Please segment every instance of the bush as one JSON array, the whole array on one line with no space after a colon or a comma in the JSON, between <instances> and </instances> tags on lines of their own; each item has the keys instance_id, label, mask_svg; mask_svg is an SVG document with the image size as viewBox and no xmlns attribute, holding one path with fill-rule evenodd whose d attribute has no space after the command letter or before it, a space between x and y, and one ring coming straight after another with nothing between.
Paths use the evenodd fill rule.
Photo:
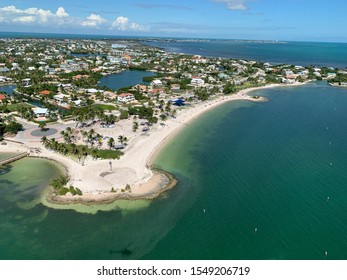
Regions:
<instances>
[{"instance_id":1,"label":"bush","mask_svg":"<svg viewBox=\"0 0 347 280\"><path fill-rule=\"evenodd\" d=\"M131 192L131 188L129 184L126 184L125 191L127 191Z\"/></svg>"},{"instance_id":2,"label":"bush","mask_svg":"<svg viewBox=\"0 0 347 280\"><path fill-rule=\"evenodd\" d=\"M61 176L57 177L59 178L54 178L51 180L51 184L50 184L54 189L58 189L62 187L66 186L69 180L68 176L63 175Z\"/></svg>"},{"instance_id":3,"label":"bush","mask_svg":"<svg viewBox=\"0 0 347 280\"><path fill-rule=\"evenodd\" d=\"M23 126L19 123L13 121L11 122L10 123L6 125L5 129L5 133L7 133L16 134L17 132L22 130L23 128Z\"/></svg>"},{"instance_id":4,"label":"bush","mask_svg":"<svg viewBox=\"0 0 347 280\"><path fill-rule=\"evenodd\" d=\"M61 187L58 192L60 196L61 195L64 195L69 192L69 189L64 187Z\"/></svg>"},{"instance_id":5,"label":"bush","mask_svg":"<svg viewBox=\"0 0 347 280\"><path fill-rule=\"evenodd\" d=\"M67 184L69 180L69 179L67 176L63 175L57 178L53 178L51 181L51 184L50 184L56 192L60 195L64 195L68 193L69 192L73 194L74 195L82 195L82 191L79 189L72 186L68 187L70 188L65 187Z\"/></svg>"},{"instance_id":6,"label":"bush","mask_svg":"<svg viewBox=\"0 0 347 280\"><path fill-rule=\"evenodd\" d=\"M82 195L82 191L78 188L76 188L72 186L70 186L69 191L72 195Z\"/></svg>"}]
</instances>

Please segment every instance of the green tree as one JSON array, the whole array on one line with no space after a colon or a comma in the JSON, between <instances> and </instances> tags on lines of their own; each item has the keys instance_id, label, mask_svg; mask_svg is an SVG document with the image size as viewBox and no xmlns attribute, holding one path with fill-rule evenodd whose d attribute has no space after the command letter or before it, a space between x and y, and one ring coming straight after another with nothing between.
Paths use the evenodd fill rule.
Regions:
<instances>
[{"instance_id":1,"label":"green tree","mask_svg":"<svg viewBox=\"0 0 347 280\"><path fill-rule=\"evenodd\" d=\"M234 83L228 82L227 82L224 87L223 89L223 93L225 94L229 94L234 93L236 92L236 88Z\"/></svg>"},{"instance_id":2,"label":"green tree","mask_svg":"<svg viewBox=\"0 0 347 280\"><path fill-rule=\"evenodd\" d=\"M165 122L167 119L168 118L166 114L161 114L160 117L161 122Z\"/></svg>"},{"instance_id":3,"label":"green tree","mask_svg":"<svg viewBox=\"0 0 347 280\"><path fill-rule=\"evenodd\" d=\"M121 115L120 113L120 119L127 119L129 116L129 112L126 110L120 110Z\"/></svg>"},{"instance_id":4,"label":"green tree","mask_svg":"<svg viewBox=\"0 0 347 280\"><path fill-rule=\"evenodd\" d=\"M112 149L114 146L115 142L114 137L113 139L112 137L108 139L107 144L109 147L109 149Z\"/></svg>"},{"instance_id":5,"label":"green tree","mask_svg":"<svg viewBox=\"0 0 347 280\"><path fill-rule=\"evenodd\" d=\"M124 144L124 140L125 136L121 135L118 136L118 141L123 145Z\"/></svg>"},{"instance_id":6,"label":"green tree","mask_svg":"<svg viewBox=\"0 0 347 280\"><path fill-rule=\"evenodd\" d=\"M133 122L133 127L132 125L133 132L136 132L139 126L138 122Z\"/></svg>"},{"instance_id":7,"label":"green tree","mask_svg":"<svg viewBox=\"0 0 347 280\"><path fill-rule=\"evenodd\" d=\"M14 121L10 121L7 125L6 123L5 126L4 132L7 133L15 134L22 130L23 130L23 126L21 124Z\"/></svg>"},{"instance_id":8,"label":"green tree","mask_svg":"<svg viewBox=\"0 0 347 280\"><path fill-rule=\"evenodd\" d=\"M47 126L46 122L40 122L38 127L39 127L41 131L45 131L46 130L46 126Z\"/></svg>"}]
</instances>

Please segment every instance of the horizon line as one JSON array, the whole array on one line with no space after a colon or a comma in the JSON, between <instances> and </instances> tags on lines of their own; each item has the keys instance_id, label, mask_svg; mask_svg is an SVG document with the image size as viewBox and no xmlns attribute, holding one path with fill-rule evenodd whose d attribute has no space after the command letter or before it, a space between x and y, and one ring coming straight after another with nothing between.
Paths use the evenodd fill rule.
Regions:
<instances>
[{"instance_id":1,"label":"horizon line","mask_svg":"<svg viewBox=\"0 0 347 280\"><path fill-rule=\"evenodd\" d=\"M161 35L161 36L137 35L121 35L99 34L75 33L67 33L45 32L38 32L16 31L0 31L0 39L9 38L12 37L1 37L1 33L29 34L33 34L33 38L40 38L34 35L65 35L72 36L76 35L81 36L86 36L90 37L94 36L99 37L112 37L110 38L99 38L102 39L110 39L114 38L115 39L120 38L129 39L134 38L134 39L138 38L155 39L169 39L200 40L207 40L240 41L253 41L276 42L300 42L305 43L303 42L318 43L332 43L347 44L347 41L326 41L304 40L290 40L268 39L248 39L242 38L244 39L234 38L223 38L201 37L179 37L165 36ZM74 39L80 39L79 37ZM92 39L91 37L87 39Z\"/></svg>"}]
</instances>

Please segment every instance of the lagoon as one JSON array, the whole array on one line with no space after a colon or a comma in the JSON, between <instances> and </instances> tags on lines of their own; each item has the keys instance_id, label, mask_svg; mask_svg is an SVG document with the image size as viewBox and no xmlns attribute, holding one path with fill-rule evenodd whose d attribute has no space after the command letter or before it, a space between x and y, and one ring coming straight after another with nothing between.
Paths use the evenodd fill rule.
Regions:
<instances>
[{"instance_id":1,"label":"lagoon","mask_svg":"<svg viewBox=\"0 0 347 280\"><path fill-rule=\"evenodd\" d=\"M117 74L113 74L106 76L102 77L100 80L99 86L105 86L113 90L117 90L121 88L126 87L133 86L137 84L149 84L143 81L144 76L145 77L149 77L154 76L157 74L156 73L148 71L131 70L127 70Z\"/></svg>"}]
</instances>

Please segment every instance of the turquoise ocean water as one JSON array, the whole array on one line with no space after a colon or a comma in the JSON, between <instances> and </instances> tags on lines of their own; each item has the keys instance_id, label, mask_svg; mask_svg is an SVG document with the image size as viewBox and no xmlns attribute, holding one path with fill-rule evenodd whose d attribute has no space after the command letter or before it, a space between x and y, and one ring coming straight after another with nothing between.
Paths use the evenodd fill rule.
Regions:
<instances>
[{"instance_id":1,"label":"turquoise ocean water","mask_svg":"<svg viewBox=\"0 0 347 280\"><path fill-rule=\"evenodd\" d=\"M179 181L177 186L152 202L139 203L127 208L116 207L111 211L100 211L95 214L79 213L73 210L61 210L48 208L40 203L39 197L50 178L61 171L50 162L25 159L15 163L0 175L0 225L0 259L347 259L347 145L346 113L347 99L347 90L327 86L325 81L298 87L277 88L258 91L257 94L269 97L269 102L257 103L238 101L225 104L203 115L183 130L160 152L155 164L175 175ZM35 171L27 166L36 166Z\"/></svg>"}]
</instances>

